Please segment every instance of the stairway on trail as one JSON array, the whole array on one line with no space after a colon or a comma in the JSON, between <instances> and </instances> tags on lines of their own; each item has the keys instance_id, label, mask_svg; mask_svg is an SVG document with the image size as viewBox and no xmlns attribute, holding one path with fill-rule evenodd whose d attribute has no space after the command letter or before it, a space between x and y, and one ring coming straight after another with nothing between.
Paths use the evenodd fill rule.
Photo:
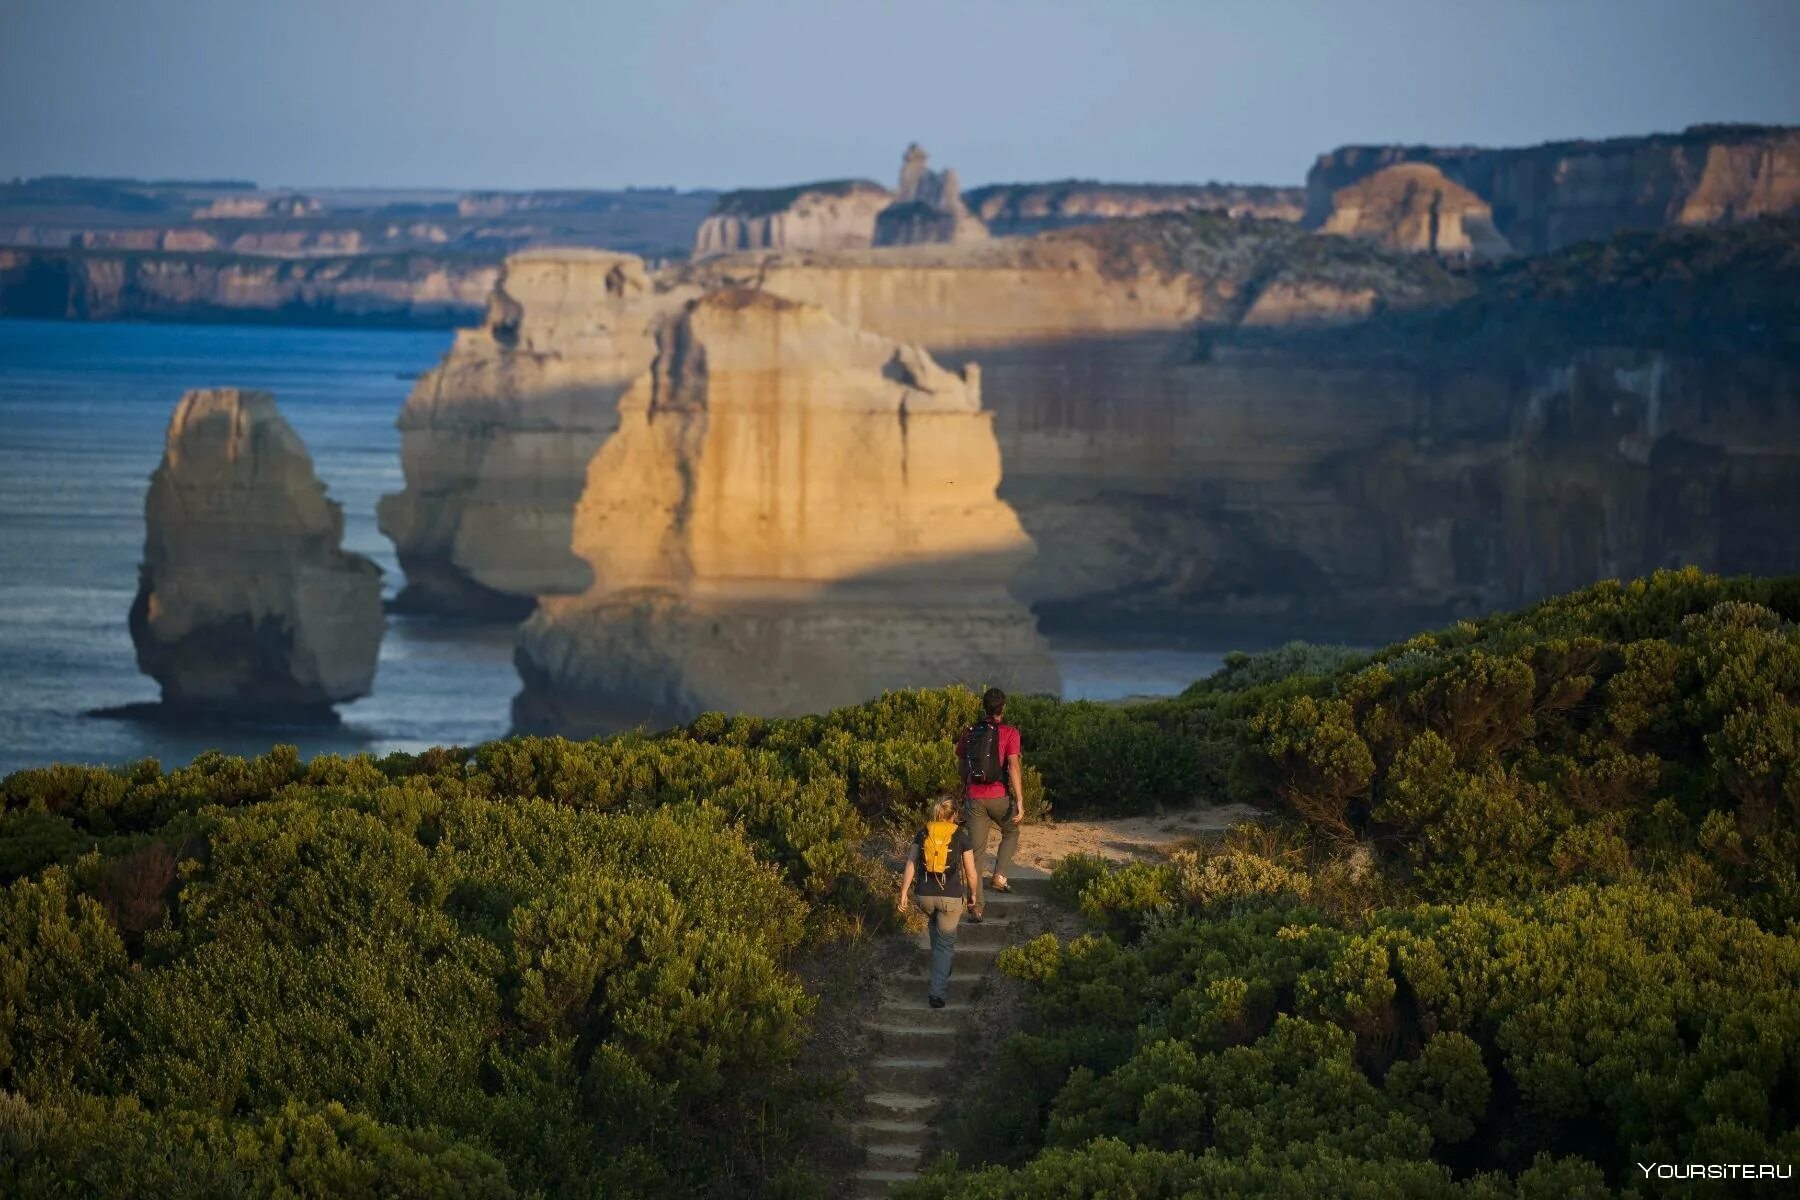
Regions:
<instances>
[{"instance_id":1,"label":"stairway on trail","mask_svg":"<svg viewBox=\"0 0 1800 1200\"><path fill-rule=\"evenodd\" d=\"M995 973L999 951L1035 935L1040 925L1032 919L1038 905L1048 900L1049 874L1020 867L1009 877L1012 893L984 893L985 918L980 924L960 923L947 1006L933 1010L927 1003L930 955L928 929L908 936L916 948L907 965L886 981L880 1003L863 1022L877 1050L862 1072L864 1090L860 1115L852 1122L853 1133L866 1154L863 1168L854 1175L857 1197L882 1197L893 1185L917 1178L943 1094L962 1085L955 1062L956 1049L975 1008L973 1002Z\"/></svg>"}]
</instances>

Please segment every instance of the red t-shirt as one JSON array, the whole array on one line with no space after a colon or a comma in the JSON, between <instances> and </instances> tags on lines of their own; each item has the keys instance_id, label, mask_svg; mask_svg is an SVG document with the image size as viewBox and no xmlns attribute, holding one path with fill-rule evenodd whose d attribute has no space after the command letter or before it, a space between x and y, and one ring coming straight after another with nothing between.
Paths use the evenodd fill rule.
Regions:
<instances>
[{"instance_id":1,"label":"red t-shirt","mask_svg":"<svg viewBox=\"0 0 1800 1200\"><path fill-rule=\"evenodd\" d=\"M1009 758L1021 755L1020 735L1017 728L1004 723L999 723L999 752L1004 769ZM986 800L1007 797L1007 785L1003 782L982 784L972 783L965 784L966 794L969 798ZM966 732L956 741L955 752L960 765L967 736Z\"/></svg>"}]
</instances>

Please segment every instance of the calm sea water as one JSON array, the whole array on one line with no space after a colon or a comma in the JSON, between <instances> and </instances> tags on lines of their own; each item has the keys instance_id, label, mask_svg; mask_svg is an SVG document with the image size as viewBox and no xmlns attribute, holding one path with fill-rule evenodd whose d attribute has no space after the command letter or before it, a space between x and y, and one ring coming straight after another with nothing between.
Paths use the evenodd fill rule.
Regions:
<instances>
[{"instance_id":1,"label":"calm sea water","mask_svg":"<svg viewBox=\"0 0 1800 1200\"><path fill-rule=\"evenodd\" d=\"M374 752L473 742L503 735L516 687L509 630L391 615L372 695L340 709L345 722L335 730L184 728L86 715L94 709L157 699L156 684L138 672L126 624L143 544L143 503L149 476L160 460L167 420L182 392L194 387L237 386L270 390L314 457L317 472L346 512L346 548L370 556L384 568L390 597L402 581L390 544L375 527L375 501L402 484L395 416L416 374L432 366L449 345L448 333L17 321L0 321L0 773L55 761L114 763L152 755L173 766L208 748L254 754L279 741L297 742L304 752ZM1220 666L1217 655L1175 651L1083 649L1057 653L1069 697L1098 699L1171 693Z\"/></svg>"}]
</instances>

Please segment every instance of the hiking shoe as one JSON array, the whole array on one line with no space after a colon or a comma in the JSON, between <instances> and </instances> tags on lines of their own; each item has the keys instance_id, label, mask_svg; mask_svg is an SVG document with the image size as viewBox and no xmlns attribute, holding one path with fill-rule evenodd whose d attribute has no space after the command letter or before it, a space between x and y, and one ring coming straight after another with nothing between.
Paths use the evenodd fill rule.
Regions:
<instances>
[{"instance_id":1,"label":"hiking shoe","mask_svg":"<svg viewBox=\"0 0 1800 1200\"><path fill-rule=\"evenodd\" d=\"M928 1000L929 1006L933 1009L940 1009L946 1006L946 999L935 996L928 996Z\"/></svg>"},{"instance_id":2,"label":"hiking shoe","mask_svg":"<svg viewBox=\"0 0 1800 1200\"><path fill-rule=\"evenodd\" d=\"M973 924L982 924L983 918L979 911L974 909L969 909L964 915L962 919L967 922Z\"/></svg>"}]
</instances>

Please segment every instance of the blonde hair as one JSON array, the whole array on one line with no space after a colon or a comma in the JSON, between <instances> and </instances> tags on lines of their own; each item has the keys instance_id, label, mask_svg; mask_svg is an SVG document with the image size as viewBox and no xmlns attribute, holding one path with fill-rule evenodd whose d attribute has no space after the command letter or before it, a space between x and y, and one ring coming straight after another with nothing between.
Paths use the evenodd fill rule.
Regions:
<instances>
[{"instance_id":1,"label":"blonde hair","mask_svg":"<svg viewBox=\"0 0 1800 1200\"><path fill-rule=\"evenodd\" d=\"M933 821L947 821L954 820L957 809L957 798L951 794L945 794L938 797L931 805L929 819Z\"/></svg>"}]
</instances>

